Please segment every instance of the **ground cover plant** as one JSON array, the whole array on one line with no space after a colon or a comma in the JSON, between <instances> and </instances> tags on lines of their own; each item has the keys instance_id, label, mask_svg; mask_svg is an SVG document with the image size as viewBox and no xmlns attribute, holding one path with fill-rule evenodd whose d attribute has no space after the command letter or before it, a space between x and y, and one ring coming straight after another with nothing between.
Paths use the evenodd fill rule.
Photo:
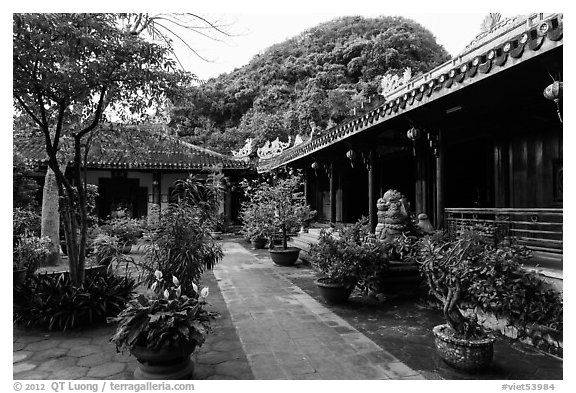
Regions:
<instances>
[{"instance_id":1,"label":"ground cover plant","mask_svg":"<svg viewBox=\"0 0 576 393\"><path fill-rule=\"evenodd\" d=\"M115 276L112 272L108 272L88 275L82 285L75 284L68 274L53 275L45 274L29 275L23 285L16 286L14 293L14 301L13 320L15 324L25 327L35 327L50 330L63 330L91 326L98 323L105 322L107 317L115 316L122 310L136 287L134 280L124 277Z\"/></svg>"}]
</instances>

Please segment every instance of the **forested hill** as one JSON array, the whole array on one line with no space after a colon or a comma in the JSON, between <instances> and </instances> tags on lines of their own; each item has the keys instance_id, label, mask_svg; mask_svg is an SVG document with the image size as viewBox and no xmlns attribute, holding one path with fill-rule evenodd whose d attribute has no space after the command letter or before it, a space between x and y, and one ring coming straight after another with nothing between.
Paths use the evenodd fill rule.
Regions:
<instances>
[{"instance_id":1,"label":"forested hill","mask_svg":"<svg viewBox=\"0 0 576 393\"><path fill-rule=\"evenodd\" d=\"M255 148L277 137L285 141L289 135L309 134L313 123L320 131L346 119L355 107L368 97L379 93L382 76L388 73L402 74L406 67L410 67L414 75L428 71L450 58L444 48L436 43L435 36L416 22L400 17L380 17L376 18L344 17L321 24L279 44L274 45L252 59L246 66L209 80L200 86L192 88L184 101L177 103L172 113L171 125L177 129L180 136L189 142L227 154L243 145L247 137L255 138Z\"/></svg>"}]
</instances>

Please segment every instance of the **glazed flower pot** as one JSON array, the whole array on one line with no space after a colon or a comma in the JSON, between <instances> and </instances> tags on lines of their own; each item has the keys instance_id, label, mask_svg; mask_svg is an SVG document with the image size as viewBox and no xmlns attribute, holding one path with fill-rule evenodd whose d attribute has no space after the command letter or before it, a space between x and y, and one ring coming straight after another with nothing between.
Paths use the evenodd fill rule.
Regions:
<instances>
[{"instance_id":1,"label":"glazed flower pot","mask_svg":"<svg viewBox=\"0 0 576 393\"><path fill-rule=\"evenodd\" d=\"M493 356L493 347L494 339L490 338L471 340L457 338L450 334L450 327L445 324L433 327L433 331L435 338L435 345L442 359L448 364L453 367L464 371L473 372L480 371L488 367L492 360Z\"/></svg>"},{"instance_id":2,"label":"glazed flower pot","mask_svg":"<svg viewBox=\"0 0 576 393\"><path fill-rule=\"evenodd\" d=\"M272 260L276 265L283 266L293 266L299 257L300 249L295 247L289 247L286 249L281 248L275 249L270 249L269 252Z\"/></svg>"},{"instance_id":3,"label":"glazed flower pot","mask_svg":"<svg viewBox=\"0 0 576 393\"><path fill-rule=\"evenodd\" d=\"M194 343L188 345L179 347L158 349L151 349L141 346L137 346L130 351L133 356L138 360L139 365L134 372L134 378L138 380L176 380L191 379L194 371L194 364L190 357L196 346Z\"/></svg>"},{"instance_id":4,"label":"glazed flower pot","mask_svg":"<svg viewBox=\"0 0 576 393\"><path fill-rule=\"evenodd\" d=\"M258 238L251 241L252 247L255 249L262 249L265 247L267 240L264 238Z\"/></svg>"},{"instance_id":5,"label":"glazed flower pot","mask_svg":"<svg viewBox=\"0 0 576 393\"><path fill-rule=\"evenodd\" d=\"M329 278L320 278L314 281L317 286L318 286L320 294L326 303L331 304L339 304L343 303L347 301L355 286L357 282L346 283L336 282Z\"/></svg>"}]
</instances>

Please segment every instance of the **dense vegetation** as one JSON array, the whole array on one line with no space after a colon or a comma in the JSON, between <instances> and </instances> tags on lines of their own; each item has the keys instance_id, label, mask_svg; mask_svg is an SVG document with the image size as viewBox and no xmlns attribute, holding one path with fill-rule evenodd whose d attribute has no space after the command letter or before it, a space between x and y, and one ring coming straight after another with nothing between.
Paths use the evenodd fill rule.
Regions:
<instances>
[{"instance_id":1,"label":"dense vegetation","mask_svg":"<svg viewBox=\"0 0 576 393\"><path fill-rule=\"evenodd\" d=\"M172 112L172 125L178 129L179 134L192 143L226 153L241 146L247 137L255 137L255 147L261 146L263 142L278 137L285 141L290 136L309 134L313 125L319 131L341 122L362 102L379 93L381 79L384 74L402 74L406 67L410 67L413 75L425 72L449 59L449 55L429 31L413 21L400 17L365 18L361 17L343 17L321 24L279 44L274 45L252 59L249 64L191 89L185 101L177 102Z\"/></svg>"}]
</instances>

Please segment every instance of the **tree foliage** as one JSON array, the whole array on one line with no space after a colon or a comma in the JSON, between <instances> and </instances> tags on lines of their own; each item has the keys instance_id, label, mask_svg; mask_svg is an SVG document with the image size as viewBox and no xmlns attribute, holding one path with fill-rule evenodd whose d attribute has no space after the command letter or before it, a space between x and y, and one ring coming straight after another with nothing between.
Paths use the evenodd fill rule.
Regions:
<instances>
[{"instance_id":1,"label":"tree foliage","mask_svg":"<svg viewBox=\"0 0 576 393\"><path fill-rule=\"evenodd\" d=\"M230 73L221 75L191 89L185 100L177 102L172 113L172 125L191 142L225 153L230 153L230 147L240 148L248 136L255 139L255 147L261 146L265 140L287 139L288 135L309 134L312 126L324 129L347 119L354 107L359 107L361 102L379 93L381 77L386 74L401 74L406 67L411 67L413 75L426 72L450 58L447 52L437 44L433 35L417 23L400 17L365 18L361 17L343 17L319 25L281 43L272 46L252 59L249 64Z\"/></svg>"},{"instance_id":2,"label":"tree foliage","mask_svg":"<svg viewBox=\"0 0 576 393\"><path fill-rule=\"evenodd\" d=\"M139 33L145 30L133 31L131 24L122 23L131 18L125 14L13 14L13 100L18 112L25 120L19 119L15 124L33 124L31 131L43 135L50 168L54 171L62 204L61 213L65 231L72 283L81 283L84 277L84 260L88 219L86 183L83 168L90 142L109 107L122 108L115 116L132 119L154 105L177 93L178 87L188 84L192 79L191 75L176 70L170 41L156 42ZM59 165L74 159L73 181L65 177ZM145 23L155 23L149 19Z\"/></svg>"}]
</instances>

